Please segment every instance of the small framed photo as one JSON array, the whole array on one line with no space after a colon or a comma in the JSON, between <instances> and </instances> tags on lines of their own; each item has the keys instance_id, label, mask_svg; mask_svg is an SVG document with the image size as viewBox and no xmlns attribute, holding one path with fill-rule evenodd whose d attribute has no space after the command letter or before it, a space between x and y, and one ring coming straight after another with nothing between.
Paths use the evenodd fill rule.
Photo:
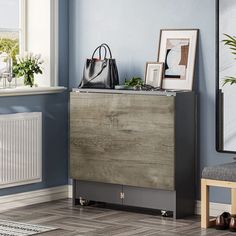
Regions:
<instances>
[{"instance_id":1,"label":"small framed photo","mask_svg":"<svg viewBox=\"0 0 236 236\"><path fill-rule=\"evenodd\" d=\"M162 86L163 89L178 90L193 90L193 82L195 65L196 51L197 47L198 29L175 30L161 30L160 37L158 57L158 61L165 63L164 74Z\"/></svg>"},{"instance_id":2,"label":"small framed photo","mask_svg":"<svg viewBox=\"0 0 236 236\"><path fill-rule=\"evenodd\" d=\"M154 62L147 62L146 65L145 83L145 84L150 85L156 88L161 88L162 84L163 73L164 63Z\"/></svg>"}]
</instances>

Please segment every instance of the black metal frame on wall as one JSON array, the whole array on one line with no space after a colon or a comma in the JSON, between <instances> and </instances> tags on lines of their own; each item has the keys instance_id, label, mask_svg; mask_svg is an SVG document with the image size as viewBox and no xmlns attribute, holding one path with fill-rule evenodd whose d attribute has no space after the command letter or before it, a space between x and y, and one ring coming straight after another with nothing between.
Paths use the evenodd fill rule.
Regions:
<instances>
[{"instance_id":1,"label":"black metal frame on wall","mask_svg":"<svg viewBox=\"0 0 236 236\"><path fill-rule=\"evenodd\" d=\"M216 49L216 56L215 61L216 59L216 66L215 64L216 70L216 80L215 89L216 87L215 93L216 101L215 105L216 111L216 151L222 153L236 153L236 151L232 151L224 150L223 130L224 119L222 106L223 108L223 95L219 85L220 80L219 75L220 62L219 57L219 43L220 37L219 39L220 24L219 20L220 10L220 0L215 0L215 11L216 17L215 15L216 25L215 29L216 35L215 34L216 43L215 51Z\"/></svg>"},{"instance_id":2,"label":"black metal frame on wall","mask_svg":"<svg viewBox=\"0 0 236 236\"><path fill-rule=\"evenodd\" d=\"M219 129L220 119L219 112L220 114L219 103L219 0L215 0L215 11L216 29L216 33L215 37L216 39L215 44L216 42L216 49L215 47L216 53L216 85L215 83L216 92L215 90L216 101L215 106L216 104L216 149L218 152L222 151L222 145L220 145L220 134Z\"/></svg>"}]
</instances>

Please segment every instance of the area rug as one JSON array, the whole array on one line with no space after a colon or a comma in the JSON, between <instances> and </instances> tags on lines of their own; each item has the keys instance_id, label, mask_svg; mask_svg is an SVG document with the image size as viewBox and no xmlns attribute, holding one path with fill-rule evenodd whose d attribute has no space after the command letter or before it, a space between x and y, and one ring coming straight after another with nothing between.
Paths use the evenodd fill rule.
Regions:
<instances>
[{"instance_id":1,"label":"area rug","mask_svg":"<svg viewBox=\"0 0 236 236\"><path fill-rule=\"evenodd\" d=\"M37 225L28 224L10 221L2 220L0 220L0 236L27 236L34 235L42 233L51 231L56 230L56 228L48 227Z\"/></svg>"}]
</instances>

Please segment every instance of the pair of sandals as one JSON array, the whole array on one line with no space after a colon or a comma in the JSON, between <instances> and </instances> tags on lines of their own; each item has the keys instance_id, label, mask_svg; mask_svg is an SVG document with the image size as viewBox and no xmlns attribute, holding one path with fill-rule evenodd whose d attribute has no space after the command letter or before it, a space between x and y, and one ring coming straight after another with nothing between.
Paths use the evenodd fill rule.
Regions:
<instances>
[{"instance_id":1,"label":"pair of sandals","mask_svg":"<svg viewBox=\"0 0 236 236\"><path fill-rule=\"evenodd\" d=\"M229 231L234 232L236 232L236 215L232 215L228 212L225 212L221 214L222 215L217 216L216 221L216 229L219 230L224 230L229 229Z\"/></svg>"}]
</instances>

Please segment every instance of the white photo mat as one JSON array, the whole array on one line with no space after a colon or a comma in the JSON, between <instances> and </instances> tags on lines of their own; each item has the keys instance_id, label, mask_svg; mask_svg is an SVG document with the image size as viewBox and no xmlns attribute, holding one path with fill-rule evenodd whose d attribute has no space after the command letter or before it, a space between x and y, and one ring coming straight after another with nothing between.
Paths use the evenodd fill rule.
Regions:
<instances>
[{"instance_id":1,"label":"white photo mat","mask_svg":"<svg viewBox=\"0 0 236 236\"><path fill-rule=\"evenodd\" d=\"M150 85L156 88L161 88L162 83L163 75L164 64L163 63L153 62L147 62L146 65L145 82L145 84Z\"/></svg>"}]
</instances>

